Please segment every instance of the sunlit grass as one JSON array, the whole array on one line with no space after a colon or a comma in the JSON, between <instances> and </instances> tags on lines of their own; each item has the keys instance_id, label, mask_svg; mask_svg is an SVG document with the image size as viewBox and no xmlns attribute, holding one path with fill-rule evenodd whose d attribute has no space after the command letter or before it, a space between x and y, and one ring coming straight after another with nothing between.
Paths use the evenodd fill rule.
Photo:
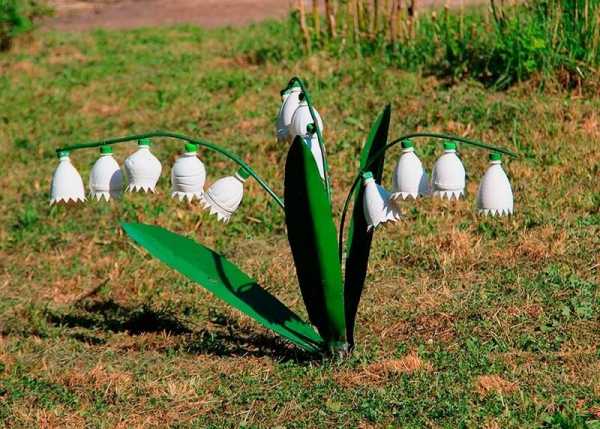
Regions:
<instances>
[{"instance_id":1,"label":"sunlit grass","mask_svg":"<svg viewBox=\"0 0 600 429\"><path fill-rule=\"evenodd\" d=\"M573 427L593 419L600 406L599 292L600 176L600 98L558 91L541 94L525 83L500 94L470 80L450 87L431 77L389 69L375 60L340 59L320 53L303 60L253 61L248 44L269 46L276 23L242 29L207 32L189 27L75 34L46 33L0 57L0 398L0 420L11 426L84 426L311 427L359 426L530 427L566 422ZM287 146L274 140L274 121L279 103L279 90L296 73L308 81L315 103L324 119L337 215L354 175L358 153L372 121L387 101L393 104L391 135L426 129L465 135L518 151L522 158L505 163L516 195L516 216L499 220L476 217L473 196L487 161L484 153L465 149L462 154L469 176L467 201L451 204L428 200L407 204L405 220L376 233L366 290L359 313L358 351L344 362L313 361L150 257L122 234L120 220L154 223L192 237L228 256L299 313L302 309L281 213L255 184L249 181L242 207L225 227L199 208L170 200L168 180L171 166L182 144L158 140L153 149L165 167L157 195L131 195L107 205L92 203L76 208L48 207L50 177L56 164L55 146L161 128L202 137L238 152L282 195L283 169ZM203 154L210 182L235 170L235 166L213 154ZM71 156L85 181L97 153L83 150ZM417 150L429 170L440 151L416 141ZM133 143L114 149L120 163L135 147ZM397 153L390 153L384 178L388 187Z\"/></svg>"}]
</instances>

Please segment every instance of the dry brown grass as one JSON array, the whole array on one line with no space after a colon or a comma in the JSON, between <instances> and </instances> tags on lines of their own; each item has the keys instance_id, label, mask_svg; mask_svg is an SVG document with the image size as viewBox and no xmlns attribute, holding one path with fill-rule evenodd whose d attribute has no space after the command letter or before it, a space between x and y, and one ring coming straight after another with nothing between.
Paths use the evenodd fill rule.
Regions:
<instances>
[{"instance_id":1,"label":"dry brown grass","mask_svg":"<svg viewBox=\"0 0 600 429\"><path fill-rule=\"evenodd\" d=\"M338 371L334 376L337 383L343 387L370 386L379 386L384 385L389 382L394 378L404 374L411 374L421 371L432 371L432 365L422 360L415 352L412 352L402 358L398 359L383 359L355 370L348 370Z\"/></svg>"},{"instance_id":2,"label":"dry brown grass","mask_svg":"<svg viewBox=\"0 0 600 429\"><path fill-rule=\"evenodd\" d=\"M507 380L497 375L483 375L478 377L475 382L475 389L478 394L482 396L486 396L492 394L498 394L503 395L510 394L516 391L519 386L515 383Z\"/></svg>"}]
</instances>

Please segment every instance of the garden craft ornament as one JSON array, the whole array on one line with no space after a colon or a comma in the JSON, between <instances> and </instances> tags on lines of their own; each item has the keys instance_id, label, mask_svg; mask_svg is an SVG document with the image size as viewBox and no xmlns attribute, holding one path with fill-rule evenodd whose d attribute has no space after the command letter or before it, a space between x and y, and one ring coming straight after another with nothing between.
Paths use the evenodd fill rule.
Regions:
<instances>
[{"instance_id":1,"label":"garden craft ornament","mask_svg":"<svg viewBox=\"0 0 600 429\"><path fill-rule=\"evenodd\" d=\"M85 202L83 183L68 154L86 148L101 147L101 157L90 173L90 189L94 197L108 199L120 193L123 185L118 165L112 157L110 146L138 140L138 150L126 159L124 164L129 191L154 191L162 171L161 162L150 152L150 139L176 139L185 142L185 153L176 160L171 172L172 197L197 201L225 223L234 215L242 202L245 181L251 177L269 195L276 206L284 210L288 237L301 294L309 317L308 323L222 255L193 240L155 225L122 222L123 230L150 254L306 352L313 353L344 354L354 349L356 316L365 282L372 238L376 229L401 218L400 207L411 203L406 198L426 197L433 190L433 194L453 200L465 195L465 169L456 152L457 146L479 148L491 152L490 163L479 188L476 205L480 214L505 215L513 213L513 196L509 181L500 163L501 153L515 157L510 151L460 137L428 132L411 133L389 141L388 136L392 107L386 106L373 124L361 152L356 175L345 199L337 231L334 223L329 172L322 132L323 124L301 79L293 78L282 92L282 101L276 125L277 139L289 145L285 167L284 196L283 201L252 168L239 157L222 147L203 140L165 131L160 131L68 146L57 150L59 163L52 180L50 204ZM207 170L198 157L198 148L218 153L239 165L238 173L217 180L204 192ZM431 184L416 151L415 139L443 142L444 152L434 165ZM402 153L393 173L393 193L384 190L382 183L386 151L402 143ZM349 212L351 217L344 247L345 220Z\"/></svg>"}]
</instances>

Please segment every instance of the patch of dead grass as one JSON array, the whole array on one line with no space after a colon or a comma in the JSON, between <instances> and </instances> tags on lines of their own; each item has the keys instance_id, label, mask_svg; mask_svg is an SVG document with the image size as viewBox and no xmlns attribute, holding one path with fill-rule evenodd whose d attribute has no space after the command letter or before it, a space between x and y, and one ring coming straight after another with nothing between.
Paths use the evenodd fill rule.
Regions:
<instances>
[{"instance_id":1,"label":"patch of dead grass","mask_svg":"<svg viewBox=\"0 0 600 429\"><path fill-rule=\"evenodd\" d=\"M78 366L66 372L61 372L54 381L65 386L74 391L82 393L90 390L103 392L104 397L115 396L122 396L131 386L134 377L129 373L107 368L99 362L98 364L90 370Z\"/></svg>"},{"instance_id":2,"label":"patch of dead grass","mask_svg":"<svg viewBox=\"0 0 600 429\"><path fill-rule=\"evenodd\" d=\"M481 396L487 396L491 394L498 394L503 395L512 393L517 390L518 385L503 378L497 375L481 375L483 376L478 376L475 382L475 391Z\"/></svg>"},{"instance_id":3,"label":"patch of dead grass","mask_svg":"<svg viewBox=\"0 0 600 429\"><path fill-rule=\"evenodd\" d=\"M430 363L424 361L414 352L411 353L399 359L394 359L384 360L370 364L356 370L345 370L334 374L334 378L338 384L344 387L369 386L376 386L384 384L389 380L402 374L411 374L420 371L431 371L432 367Z\"/></svg>"}]
</instances>

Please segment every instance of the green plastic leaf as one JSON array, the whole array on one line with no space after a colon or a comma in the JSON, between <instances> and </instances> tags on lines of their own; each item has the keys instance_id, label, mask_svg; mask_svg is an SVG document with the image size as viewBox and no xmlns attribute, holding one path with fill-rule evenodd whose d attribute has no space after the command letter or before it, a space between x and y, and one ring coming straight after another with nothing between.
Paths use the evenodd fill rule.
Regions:
<instances>
[{"instance_id":1,"label":"green plastic leaf","mask_svg":"<svg viewBox=\"0 0 600 429\"><path fill-rule=\"evenodd\" d=\"M348 340L350 345L354 345L354 327L359 304L367 272L370 251L373 234L373 230L367 231L367 224L363 211L363 188L359 185L354 203L352 219L348 234L347 246L348 255L345 266L345 282L344 286L347 333ZM362 150L360 160L361 171L387 143L391 112L391 106L387 105L372 126L367 140ZM384 155L368 168L373 174L375 181L380 184L382 178L384 162Z\"/></svg>"},{"instance_id":2,"label":"green plastic leaf","mask_svg":"<svg viewBox=\"0 0 600 429\"><path fill-rule=\"evenodd\" d=\"M275 297L258 285L255 280L244 273L236 266L225 258L212 250L192 240L157 226L142 224L122 224L126 233L153 256L190 279L198 283L218 297L266 327L274 331L306 351L316 352L322 349L323 341L311 326L305 322Z\"/></svg>"},{"instance_id":3,"label":"green plastic leaf","mask_svg":"<svg viewBox=\"0 0 600 429\"><path fill-rule=\"evenodd\" d=\"M296 137L292 144L286 161L284 198L288 238L293 255L300 287L310 320L316 327L331 349L337 349L346 345L346 334L343 291L340 261L337 252L337 244L336 229L333 221L330 202L315 161L310 150L300 137Z\"/></svg>"}]
</instances>

